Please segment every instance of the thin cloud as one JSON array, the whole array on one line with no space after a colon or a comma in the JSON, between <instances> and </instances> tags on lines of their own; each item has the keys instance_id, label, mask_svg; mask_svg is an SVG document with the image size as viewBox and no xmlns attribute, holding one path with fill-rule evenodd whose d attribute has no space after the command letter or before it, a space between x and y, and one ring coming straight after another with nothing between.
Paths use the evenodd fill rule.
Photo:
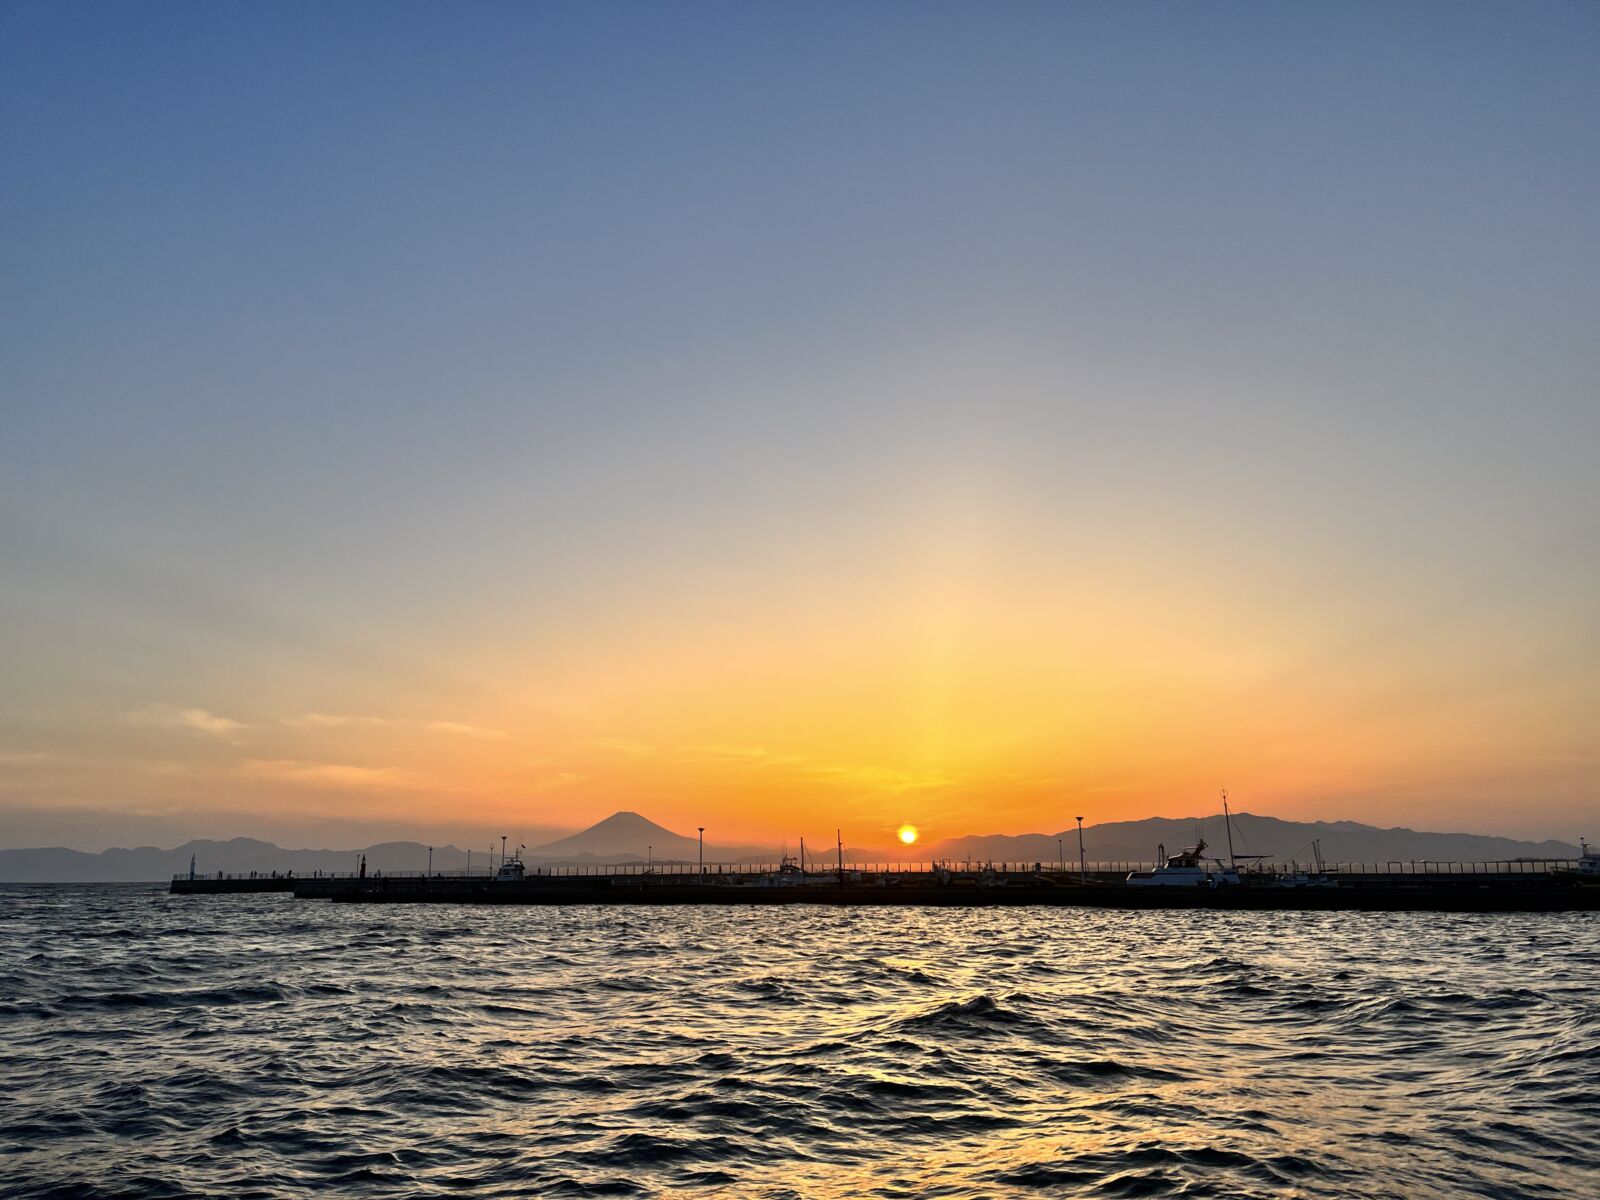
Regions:
<instances>
[{"instance_id":1,"label":"thin cloud","mask_svg":"<svg viewBox=\"0 0 1600 1200\"><path fill-rule=\"evenodd\" d=\"M315 729L336 728L352 726L381 726L389 723L387 719L381 717L340 715L311 712L298 717L285 719L283 723L294 728L305 729Z\"/></svg>"},{"instance_id":2,"label":"thin cloud","mask_svg":"<svg viewBox=\"0 0 1600 1200\"><path fill-rule=\"evenodd\" d=\"M509 735L503 731L477 727L457 722L447 721L429 721L426 726L430 731L474 738L498 740L506 739Z\"/></svg>"},{"instance_id":3,"label":"thin cloud","mask_svg":"<svg viewBox=\"0 0 1600 1200\"><path fill-rule=\"evenodd\" d=\"M392 767L369 767L345 764L319 763L285 759L272 760L247 760L239 769L246 776L302 785L345 790L363 790L423 787L422 781L412 772Z\"/></svg>"},{"instance_id":4,"label":"thin cloud","mask_svg":"<svg viewBox=\"0 0 1600 1200\"><path fill-rule=\"evenodd\" d=\"M165 704L155 704L130 714L128 720L137 725L162 728L186 729L233 741L237 734L249 728L244 723L197 708L188 708Z\"/></svg>"},{"instance_id":5,"label":"thin cloud","mask_svg":"<svg viewBox=\"0 0 1600 1200\"><path fill-rule=\"evenodd\" d=\"M32 765L53 760L53 756L40 752L19 752L0 750L0 768Z\"/></svg>"},{"instance_id":6,"label":"thin cloud","mask_svg":"<svg viewBox=\"0 0 1600 1200\"><path fill-rule=\"evenodd\" d=\"M475 726L460 722L444 720L412 720L360 715L334 714L311 712L297 717L284 719L283 724L300 730L319 730L361 727L393 727L418 728L432 732L490 740L506 739L509 735L503 731Z\"/></svg>"}]
</instances>

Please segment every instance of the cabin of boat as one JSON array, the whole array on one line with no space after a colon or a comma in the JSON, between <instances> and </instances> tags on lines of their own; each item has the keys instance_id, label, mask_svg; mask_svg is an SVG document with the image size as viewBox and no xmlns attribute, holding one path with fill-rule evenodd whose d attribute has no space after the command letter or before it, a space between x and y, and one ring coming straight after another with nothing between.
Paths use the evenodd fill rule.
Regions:
<instances>
[{"instance_id":1,"label":"cabin of boat","mask_svg":"<svg viewBox=\"0 0 1600 1200\"><path fill-rule=\"evenodd\" d=\"M1129 874L1126 881L1131 886L1201 886L1210 882L1210 875L1200 858L1207 844L1202 837L1195 846L1187 848L1171 856L1166 855L1164 846L1159 847L1159 855L1163 864L1150 871L1136 871Z\"/></svg>"}]
</instances>

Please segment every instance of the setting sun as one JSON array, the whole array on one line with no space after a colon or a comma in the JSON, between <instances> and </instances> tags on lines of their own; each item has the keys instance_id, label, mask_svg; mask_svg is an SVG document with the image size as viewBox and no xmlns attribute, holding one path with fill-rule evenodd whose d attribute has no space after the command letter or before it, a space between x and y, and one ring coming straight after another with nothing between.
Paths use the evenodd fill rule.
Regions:
<instances>
[{"instance_id":1,"label":"setting sun","mask_svg":"<svg viewBox=\"0 0 1600 1200\"><path fill-rule=\"evenodd\" d=\"M899 839L903 844L908 845L914 844L918 839L919 833L916 827L909 825L904 825L898 829L897 834Z\"/></svg>"}]
</instances>

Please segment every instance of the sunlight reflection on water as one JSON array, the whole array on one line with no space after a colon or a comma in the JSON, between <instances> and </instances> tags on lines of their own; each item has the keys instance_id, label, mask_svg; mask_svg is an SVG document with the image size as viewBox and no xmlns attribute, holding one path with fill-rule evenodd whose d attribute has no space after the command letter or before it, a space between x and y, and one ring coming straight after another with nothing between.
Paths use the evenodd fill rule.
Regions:
<instances>
[{"instance_id":1,"label":"sunlight reflection on water","mask_svg":"<svg viewBox=\"0 0 1600 1200\"><path fill-rule=\"evenodd\" d=\"M1600 1123L1589 1073L1600 1054L1600 1009L1592 995L1600 947L1593 915L1467 915L762 908L359 908L265 896L173 899L143 887L0 888L0 1059L7 1085L0 1102L0 1190L11 1196L298 1196L313 1188L360 1196L713 1194L766 1197L1082 1195L1364 1196L1585 1194Z\"/></svg>"}]
</instances>

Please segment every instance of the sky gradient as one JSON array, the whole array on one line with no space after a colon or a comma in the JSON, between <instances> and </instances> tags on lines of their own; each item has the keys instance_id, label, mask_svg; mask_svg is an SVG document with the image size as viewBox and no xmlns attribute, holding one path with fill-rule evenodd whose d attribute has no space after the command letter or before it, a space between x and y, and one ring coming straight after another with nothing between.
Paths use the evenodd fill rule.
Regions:
<instances>
[{"instance_id":1,"label":"sky gradient","mask_svg":"<svg viewBox=\"0 0 1600 1200\"><path fill-rule=\"evenodd\" d=\"M1543 837L1600 833L1600 5L1336 5L38 5L6 3L0 29L0 844L101 844L244 833L319 845L370 835L478 842L481 830L578 826L622 807L727 840L806 834L881 845L907 820L935 837L1213 810L1221 787L1252 812Z\"/></svg>"}]
</instances>

